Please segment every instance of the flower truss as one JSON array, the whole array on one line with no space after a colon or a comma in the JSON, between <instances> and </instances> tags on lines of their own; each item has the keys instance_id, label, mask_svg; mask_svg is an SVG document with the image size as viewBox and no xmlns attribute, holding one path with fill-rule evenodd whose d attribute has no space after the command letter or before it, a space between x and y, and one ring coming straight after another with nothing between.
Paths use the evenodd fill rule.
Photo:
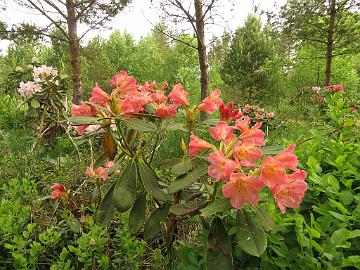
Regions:
<instances>
[{"instance_id":1,"label":"flower truss","mask_svg":"<svg viewBox=\"0 0 360 270\"><path fill-rule=\"evenodd\" d=\"M307 184L305 182L306 172L297 168L298 160L294 153L295 145L291 145L283 151L272 157L270 156L263 158L261 147L265 146L264 133L260 128L262 123L258 123L250 127L250 117L246 116L228 122L224 121L224 114L222 114L222 120L210 129L210 134L215 141L217 141L217 146L199 138L194 134L190 136L189 155L195 155L199 152L210 149L208 160L210 164L208 168L208 175L223 183L223 188L222 190L224 197L229 198L232 206L235 208L242 208L245 203L252 205L258 204L259 198L259 191L265 187L271 191L281 212L284 213L286 207L295 208L299 206L307 188Z\"/></svg>"}]
</instances>

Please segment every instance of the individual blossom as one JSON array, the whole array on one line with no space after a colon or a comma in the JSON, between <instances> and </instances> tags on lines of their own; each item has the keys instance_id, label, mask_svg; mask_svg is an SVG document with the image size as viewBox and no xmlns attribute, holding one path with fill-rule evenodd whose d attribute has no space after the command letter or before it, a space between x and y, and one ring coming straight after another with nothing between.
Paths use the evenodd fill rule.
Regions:
<instances>
[{"instance_id":1,"label":"individual blossom","mask_svg":"<svg viewBox=\"0 0 360 270\"><path fill-rule=\"evenodd\" d=\"M189 102L188 99L189 93L185 91L182 85L180 84L176 84L172 89L169 95L168 96L169 100L175 104L185 106L189 106Z\"/></svg>"},{"instance_id":2,"label":"individual blossom","mask_svg":"<svg viewBox=\"0 0 360 270\"><path fill-rule=\"evenodd\" d=\"M233 127L229 126L225 121L219 121L215 127L210 128L210 133L213 138L217 141L225 141L232 137L233 133Z\"/></svg>"},{"instance_id":3,"label":"individual blossom","mask_svg":"<svg viewBox=\"0 0 360 270\"><path fill-rule=\"evenodd\" d=\"M251 167L255 166L256 163L263 155L262 151L258 148L252 145L248 145L240 143L237 143L233 149L233 155L235 160L242 166L247 167Z\"/></svg>"},{"instance_id":4,"label":"individual blossom","mask_svg":"<svg viewBox=\"0 0 360 270\"><path fill-rule=\"evenodd\" d=\"M116 87L116 91L117 91L124 94L130 92L135 91L138 87L137 83L134 77L128 75L126 71L123 70L119 72L119 73L112 77L112 78L110 81L110 86Z\"/></svg>"},{"instance_id":5,"label":"individual blossom","mask_svg":"<svg viewBox=\"0 0 360 270\"><path fill-rule=\"evenodd\" d=\"M86 168L85 175L96 178L104 180L106 180L109 178L108 171L109 173L109 168L105 167L98 167L95 171L93 167L94 166L89 166Z\"/></svg>"},{"instance_id":6,"label":"individual blossom","mask_svg":"<svg viewBox=\"0 0 360 270\"><path fill-rule=\"evenodd\" d=\"M120 109L121 113L126 114L130 114L143 112L144 110L144 106L148 104L150 100L149 96L146 95L146 93L136 91L132 93L125 95L125 97L119 101L120 103Z\"/></svg>"},{"instance_id":7,"label":"individual blossom","mask_svg":"<svg viewBox=\"0 0 360 270\"><path fill-rule=\"evenodd\" d=\"M317 92L318 92L322 89L321 88L320 86L313 86L312 89L312 91Z\"/></svg>"},{"instance_id":8,"label":"individual blossom","mask_svg":"<svg viewBox=\"0 0 360 270\"><path fill-rule=\"evenodd\" d=\"M239 139L245 144L259 146L264 146L265 144L265 133L259 128L262 126L262 122L259 122L252 127L248 129L249 124L247 122L246 127L244 126L240 127L239 123L233 128L241 130L241 135L240 133Z\"/></svg>"},{"instance_id":9,"label":"individual blossom","mask_svg":"<svg viewBox=\"0 0 360 270\"><path fill-rule=\"evenodd\" d=\"M43 81L47 79L51 80L58 75L58 70L50 66L42 65L39 67L34 67L33 70L33 74L34 80L38 82Z\"/></svg>"},{"instance_id":10,"label":"individual blossom","mask_svg":"<svg viewBox=\"0 0 360 270\"><path fill-rule=\"evenodd\" d=\"M163 82L162 87L161 89L164 90L168 88L168 83L167 82Z\"/></svg>"},{"instance_id":11,"label":"individual blossom","mask_svg":"<svg viewBox=\"0 0 360 270\"><path fill-rule=\"evenodd\" d=\"M297 171L292 173L287 176L287 182L283 184L274 186L271 190L274 196L276 202L281 212L285 214L286 207L291 208L297 208L300 204L305 193L307 189L307 185L305 181L306 176L306 172L302 170Z\"/></svg>"},{"instance_id":12,"label":"individual blossom","mask_svg":"<svg viewBox=\"0 0 360 270\"><path fill-rule=\"evenodd\" d=\"M235 120L239 119L243 116L242 112L238 109L233 110L234 103L232 102L230 102L227 106L223 103L219 106L220 118L222 121L226 121L229 123L230 123Z\"/></svg>"},{"instance_id":13,"label":"individual blossom","mask_svg":"<svg viewBox=\"0 0 360 270\"><path fill-rule=\"evenodd\" d=\"M295 144L291 144L290 146L283 151L274 156L274 159L278 161L286 168L288 168L294 171L298 170L297 166L298 162L297 156L294 154Z\"/></svg>"},{"instance_id":14,"label":"individual blossom","mask_svg":"<svg viewBox=\"0 0 360 270\"><path fill-rule=\"evenodd\" d=\"M96 83L96 85L92 90L92 95L89 101L97 104L103 107L109 108L107 107L109 107L108 103L112 100L110 96L104 91L99 87L98 83Z\"/></svg>"},{"instance_id":15,"label":"individual blossom","mask_svg":"<svg viewBox=\"0 0 360 270\"><path fill-rule=\"evenodd\" d=\"M175 117L177 113L177 109L178 105L175 105L177 104L167 106L165 103L160 103L155 111L155 115L161 118L161 119L172 118L170 117Z\"/></svg>"},{"instance_id":16,"label":"individual blossom","mask_svg":"<svg viewBox=\"0 0 360 270\"><path fill-rule=\"evenodd\" d=\"M167 99L167 98L163 91L158 91L156 92L151 94L150 96L153 101L157 104L166 103Z\"/></svg>"},{"instance_id":17,"label":"individual blossom","mask_svg":"<svg viewBox=\"0 0 360 270\"><path fill-rule=\"evenodd\" d=\"M66 190L65 186L59 183L53 183L53 185L51 187L52 191L51 196L52 199L61 199L66 197Z\"/></svg>"},{"instance_id":18,"label":"individual blossom","mask_svg":"<svg viewBox=\"0 0 360 270\"><path fill-rule=\"evenodd\" d=\"M203 151L213 147L213 145L203 140L196 136L197 135L192 134L190 137L189 148L189 155L193 156L194 155L200 151Z\"/></svg>"},{"instance_id":19,"label":"individual blossom","mask_svg":"<svg viewBox=\"0 0 360 270\"><path fill-rule=\"evenodd\" d=\"M230 177L230 176L240 165L236 162L224 156L224 154L220 151L216 151L208 155L208 159L211 164L208 169L208 174L213 177L217 180L221 180L228 181Z\"/></svg>"},{"instance_id":20,"label":"individual blossom","mask_svg":"<svg viewBox=\"0 0 360 270\"><path fill-rule=\"evenodd\" d=\"M223 104L223 103L220 97L221 91L218 89L216 89L216 90L209 95L209 96L204 99L203 99L202 103L198 106L198 110L211 114L218 108Z\"/></svg>"},{"instance_id":21,"label":"individual blossom","mask_svg":"<svg viewBox=\"0 0 360 270\"><path fill-rule=\"evenodd\" d=\"M284 165L280 161L275 159L272 157L267 157L263 162L260 167L260 174L259 179L267 186L271 188L275 187L274 186L283 184L287 183L287 177Z\"/></svg>"},{"instance_id":22,"label":"individual blossom","mask_svg":"<svg viewBox=\"0 0 360 270\"><path fill-rule=\"evenodd\" d=\"M268 119L270 119L274 117L274 113L270 112L266 112L265 114Z\"/></svg>"},{"instance_id":23,"label":"individual blossom","mask_svg":"<svg viewBox=\"0 0 360 270\"><path fill-rule=\"evenodd\" d=\"M259 200L258 190L262 189L264 185L260 180L254 177L250 177L242 173L233 173L230 177L230 181L226 183L223 187L223 194L225 198L230 198L230 202L233 207L238 209L242 208L245 203L252 205L257 205Z\"/></svg>"},{"instance_id":24,"label":"individual blossom","mask_svg":"<svg viewBox=\"0 0 360 270\"><path fill-rule=\"evenodd\" d=\"M21 96L26 97L30 97L34 95L37 92L41 91L41 88L39 84L35 82L29 81L25 83L22 81L21 80L18 91Z\"/></svg>"}]
</instances>

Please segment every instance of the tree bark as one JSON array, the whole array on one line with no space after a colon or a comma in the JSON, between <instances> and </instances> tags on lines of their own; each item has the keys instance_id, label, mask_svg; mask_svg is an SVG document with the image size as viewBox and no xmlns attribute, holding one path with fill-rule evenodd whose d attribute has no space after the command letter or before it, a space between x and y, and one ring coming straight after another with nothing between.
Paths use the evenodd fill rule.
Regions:
<instances>
[{"instance_id":1,"label":"tree bark","mask_svg":"<svg viewBox=\"0 0 360 270\"><path fill-rule=\"evenodd\" d=\"M335 23L336 11L336 0L330 0L329 19L329 24L327 34L327 41L326 56L326 60L325 81L325 85L330 85L331 83L332 63L334 39L333 41Z\"/></svg>"},{"instance_id":2,"label":"tree bark","mask_svg":"<svg viewBox=\"0 0 360 270\"><path fill-rule=\"evenodd\" d=\"M200 69L201 75L200 79L201 83L201 100L207 97L209 93L208 89L209 87L209 78L208 65L206 49L204 25L204 19L202 7L202 0L195 0L194 2L196 22L196 26L197 34L196 32L197 42L197 47ZM201 113L201 119L205 119L207 114Z\"/></svg>"},{"instance_id":3,"label":"tree bark","mask_svg":"<svg viewBox=\"0 0 360 270\"><path fill-rule=\"evenodd\" d=\"M73 73L73 97L72 102L75 104L80 104L82 100L82 87L81 68L80 57L79 40L77 34L77 24L74 4L74 0L66 0L67 16L68 33L69 39L70 54L71 60L71 65Z\"/></svg>"}]
</instances>

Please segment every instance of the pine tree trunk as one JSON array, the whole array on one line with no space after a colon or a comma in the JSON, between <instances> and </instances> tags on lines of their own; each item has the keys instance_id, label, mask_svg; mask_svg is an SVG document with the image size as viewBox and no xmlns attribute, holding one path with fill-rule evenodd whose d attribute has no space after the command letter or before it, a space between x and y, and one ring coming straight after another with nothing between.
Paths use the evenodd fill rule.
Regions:
<instances>
[{"instance_id":1,"label":"pine tree trunk","mask_svg":"<svg viewBox=\"0 0 360 270\"><path fill-rule=\"evenodd\" d=\"M73 0L66 0L67 16L67 20L69 40L70 53L71 61L71 65L73 74L73 97L72 102L79 105L82 100L82 87L81 70L80 55L79 42L77 34L77 26L74 2Z\"/></svg>"},{"instance_id":2,"label":"pine tree trunk","mask_svg":"<svg viewBox=\"0 0 360 270\"><path fill-rule=\"evenodd\" d=\"M208 89L209 87L209 78L208 65L206 49L205 40L204 21L202 7L202 0L196 0L194 1L195 11L196 22L197 36L197 46L199 62L201 75L200 82L201 80L201 100L207 97L209 93ZM205 119L206 118L206 114L202 113L201 115L201 119Z\"/></svg>"},{"instance_id":3,"label":"pine tree trunk","mask_svg":"<svg viewBox=\"0 0 360 270\"><path fill-rule=\"evenodd\" d=\"M329 24L327 36L327 40L326 61L325 81L325 85L330 85L331 83L332 62L333 54L333 47L334 39L333 41L336 12L336 0L331 0L329 16Z\"/></svg>"}]
</instances>

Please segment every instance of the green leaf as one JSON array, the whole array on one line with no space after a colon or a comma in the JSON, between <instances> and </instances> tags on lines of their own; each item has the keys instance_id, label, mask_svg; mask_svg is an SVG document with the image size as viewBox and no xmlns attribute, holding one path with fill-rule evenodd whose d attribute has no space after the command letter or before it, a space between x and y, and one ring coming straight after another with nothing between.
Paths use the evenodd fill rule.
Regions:
<instances>
[{"instance_id":1,"label":"green leaf","mask_svg":"<svg viewBox=\"0 0 360 270\"><path fill-rule=\"evenodd\" d=\"M109 112L110 112L110 110L98 104L92 102L86 101L85 102L85 103L95 108L100 111Z\"/></svg>"},{"instance_id":2,"label":"green leaf","mask_svg":"<svg viewBox=\"0 0 360 270\"><path fill-rule=\"evenodd\" d=\"M111 186L105 195L99 206L96 218L98 224L105 226L109 225L113 217L114 211L114 206L112 200L112 199L114 188L117 182L116 182L111 185Z\"/></svg>"},{"instance_id":3,"label":"green leaf","mask_svg":"<svg viewBox=\"0 0 360 270\"><path fill-rule=\"evenodd\" d=\"M155 236L155 235L161 231L161 223L165 221L169 211L170 205L168 204L163 207L164 208L159 208L155 210L149 218L146 224L144 231L144 240L148 240Z\"/></svg>"},{"instance_id":4,"label":"green leaf","mask_svg":"<svg viewBox=\"0 0 360 270\"><path fill-rule=\"evenodd\" d=\"M285 149L283 146L279 146L275 145L273 146L269 146L261 147L261 149L264 155L273 155L277 154L281 152Z\"/></svg>"},{"instance_id":5,"label":"green leaf","mask_svg":"<svg viewBox=\"0 0 360 270\"><path fill-rule=\"evenodd\" d=\"M201 177L207 173L208 169L207 167L201 167L197 169L196 169L193 171L180 178L176 179L175 181L171 182L168 189L169 193L174 193L182 189L184 189L188 187L195 182Z\"/></svg>"},{"instance_id":6,"label":"green leaf","mask_svg":"<svg viewBox=\"0 0 360 270\"><path fill-rule=\"evenodd\" d=\"M32 100L31 98L31 107L35 109L39 108L41 105L39 101L37 99L33 98Z\"/></svg>"},{"instance_id":7,"label":"green leaf","mask_svg":"<svg viewBox=\"0 0 360 270\"><path fill-rule=\"evenodd\" d=\"M145 219L146 200L146 196L145 193L141 193L138 197L133 206L130 212L129 217L129 229L132 234L134 234L138 233L141 229L144 223Z\"/></svg>"},{"instance_id":8,"label":"green leaf","mask_svg":"<svg viewBox=\"0 0 360 270\"><path fill-rule=\"evenodd\" d=\"M203 121L202 124L205 125L215 126L220 120L218 119L207 119Z\"/></svg>"},{"instance_id":9,"label":"green leaf","mask_svg":"<svg viewBox=\"0 0 360 270\"><path fill-rule=\"evenodd\" d=\"M185 203L181 203L175 204L170 207L170 212L178 216L182 216L187 215L194 212L194 211L198 211L204 204L204 202L202 201L195 201L193 202Z\"/></svg>"},{"instance_id":10,"label":"green leaf","mask_svg":"<svg viewBox=\"0 0 360 270\"><path fill-rule=\"evenodd\" d=\"M333 245L337 245L342 243L347 240L347 238L348 230L344 228L340 228L342 229L337 230L332 234L331 238L331 242Z\"/></svg>"},{"instance_id":11,"label":"green leaf","mask_svg":"<svg viewBox=\"0 0 360 270\"><path fill-rule=\"evenodd\" d=\"M71 216L66 217L65 222L66 220L66 223L69 227L72 232L76 233L80 233L81 227L80 223L73 215L69 215Z\"/></svg>"},{"instance_id":12,"label":"green leaf","mask_svg":"<svg viewBox=\"0 0 360 270\"><path fill-rule=\"evenodd\" d=\"M98 124L98 121L102 118L98 117L71 117L67 119L69 120L68 121L73 124L84 125Z\"/></svg>"},{"instance_id":13,"label":"green leaf","mask_svg":"<svg viewBox=\"0 0 360 270\"><path fill-rule=\"evenodd\" d=\"M191 170L192 166L191 159L188 157L183 157L180 162L173 166L170 170L170 172L176 175L182 175L187 173Z\"/></svg>"},{"instance_id":14,"label":"green leaf","mask_svg":"<svg viewBox=\"0 0 360 270\"><path fill-rule=\"evenodd\" d=\"M260 222L265 231L269 231L274 229L275 227L275 223L271 217L267 212L265 209L255 206L256 216Z\"/></svg>"},{"instance_id":15,"label":"green leaf","mask_svg":"<svg viewBox=\"0 0 360 270\"><path fill-rule=\"evenodd\" d=\"M169 124L168 127L167 125L165 129L169 131L182 130L180 131L188 132L188 128L187 130L184 126L184 124L180 123L171 123L173 124Z\"/></svg>"},{"instance_id":16,"label":"green leaf","mask_svg":"<svg viewBox=\"0 0 360 270\"><path fill-rule=\"evenodd\" d=\"M124 120L124 123L129 127L132 129L139 131L146 132L152 132L156 131L156 125L153 123L145 120L134 118L130 119Z\"/></svg>"},{"instance_id":17,"label":"green leaf","mask_svg":"<svg viewBox=\"0 0 360 270\"><path fill-rule=\"evenodd\" d=\"M161 189L159 184L158 181L159 180L157 176L152 169L148 167L149 166L142 162L138 162L138 169L140 177L146 191L152 196L156 199L160 200L161 201L166 201L167 197L163 190Z\"/></svg>"},{"instance_id":18,"label":"green leaf","mask_svg":"<svg viewBox=\"0 0 360 270\"><path fill-rule=\"evenodd\" d=\"M237 238L240 248L245 252L251 255L259 257L263 254L266 249L267 243L267 236L258 219L255 219L251 216L245 211L239 209L237 216L237 220L239 225L239 229L237 234Z\"/></svg>"},{"instance_id":19,"label":"green leaf","mask_svg":"<svg viewBox=\"0 0 360 270\"><path fill-rule=\"evenodd\" d=\"M223 198L218 199L213 202L206 207L200 211L202 216L206 217L210 217L219 212L229 209L231 209L231 205L229 199L223 197Z\"/></svg>"},{"instance_id":20,"label":"green leaf","mask_svg":"<svg viewBox=\"0 0 360 270\"><path fill-rule=\"evenodd\" d=\"M343 261L343 265L344 267L347 266L353 266L357 267L358 270L360 267L360 256L358 255L353 255L355 256L350 256L344 259Z\"/></svg>"},{"instance_id":21,"label":"green leaf","mask_svg":"<svg viewBox=\"0 0 360 270\"><path fill-rule=\"evenodd\" d=\"M136 189L137 175L136 164L132 160L124 170L116 184L114 189L112 198L114 206L121 212L124 212L130 208L133 204L136 198Z\"/></svg>"},{"instance_id":22,"label":"green leaf","mask_svg":"<svg viewBox=\"0 0 360 270\"><path fill-rule=\"evenodd\" d=\"M209 231L206 258L206 270L234 270L233 262L231 241L230 241L223 223L219 217L215 217L213 220Z\"/></svg>"}]
</instances>

